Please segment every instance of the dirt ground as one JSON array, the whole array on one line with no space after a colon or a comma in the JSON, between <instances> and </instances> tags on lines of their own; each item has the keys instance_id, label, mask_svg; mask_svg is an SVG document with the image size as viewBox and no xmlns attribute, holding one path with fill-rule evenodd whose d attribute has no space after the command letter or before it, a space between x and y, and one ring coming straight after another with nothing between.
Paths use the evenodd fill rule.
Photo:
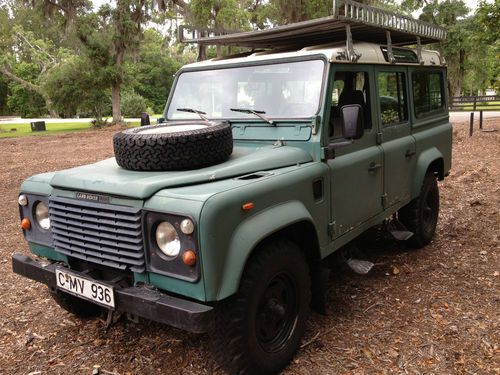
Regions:
<instances>
[{"instance_id":1,"label":"dirt ground","mask_svg":"<svg viewBox=\"0 0 500 375\"><path fill-rule=\"evenodd\" d=\"M472 138L468 137L465 124L454 124L454 163L451 175L441 185L441 212L437 235L431 245L417 251L390 243L376 244L364 251L376 267L366 276L359 276L344 268L336 269L331 279L327 293L328 311L326 315L311 313L302 348L283 374L500 374L500 261L500 132L482 133L477 131ZM0 140L0 369L0 374L91 374L95 365L101 366L101 374L221 374L209 351L207 335L195 335L154 323L119 321L106 332L103 320L80 321L58 307L51 299L45 287L13 274L10 257L15 252L29 253L19 229L17 196L22 180L30 175L88 163L112 156L112 130ZM500 119L487 120L485 127L500 129Z\"/></svg>"}]
</instances>

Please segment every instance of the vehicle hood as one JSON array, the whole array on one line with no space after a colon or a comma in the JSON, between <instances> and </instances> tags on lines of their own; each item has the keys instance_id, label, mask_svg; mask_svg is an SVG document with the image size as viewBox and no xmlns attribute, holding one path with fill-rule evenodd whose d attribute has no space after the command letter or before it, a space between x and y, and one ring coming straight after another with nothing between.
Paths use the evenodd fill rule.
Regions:
<instances>
[{"instance_id":1,"label":"vehicle hood","mask_svg":"<svg viewBox=\"0 0 500 375\"><path fill-rule=\"evenodd\" d=\"M150 172L126 170L118 166L114 158L92 164L56 172L50 182L51 187L81 191L94 192L140 199L148 198L158 191L167 188L198 184L240 176L259 171L270 170L312 161L311 154L301 149L287 146L277 147L270 146L258 149L235 147L229 159L223 163L195 170Z\"/></svg>"}]
</instances>

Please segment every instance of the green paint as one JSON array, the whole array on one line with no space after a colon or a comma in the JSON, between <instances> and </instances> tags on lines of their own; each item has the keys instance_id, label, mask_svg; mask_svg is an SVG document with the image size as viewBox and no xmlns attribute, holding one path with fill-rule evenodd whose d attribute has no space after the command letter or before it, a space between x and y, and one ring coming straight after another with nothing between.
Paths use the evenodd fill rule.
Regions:
<instances>
[{"instance_id":1,"label":"green paint","mask_svg":"<svg viewBox=\"0 0 500 375\"><path fill-rule=\"evenodd\" d=\"M51 260L57 261L61 261L67 264L68 262L67 256L63 254L56 252L53 248L33 243L28 243L31 252L39 256L44 257Z\"/></svg>"},{"instance_id":2,"label":"green paint","mask_svg":"<svg viewBox=\"0 0 500 375\"><path fill-rule=\"evenodd\" d=\"M249 258L262 241L290 226L312 229L306 250L318 258L324 258L352 240L372 226L380 223L418 195L425 174L432 162L442 160L443 169L440 173L445 174L451 169L451 127L446 110L419 119L415 118L412 104L413 99L411 73L424 68L398 65L340 64L332 63L326 68L319 115L315 118L282 122L275 127L255 120L235 121L233 125L234 152L227 162L192 171L142 172L120 169L113 159L63 171L33 176L22 184L22 191L74 198L77 191L108 195L111 204L141 207L145 210L190 217L196 225L196 243L201 276L195 283L151 272L134 275L134 283L148 283L162 290L202 301L217 301L228 297L238 290L240 279ZM371 120L361 138L350 143L330 132L333 79L337 71L366 73L368 87L365 94L372 104L367 111ZM384 126L379 92L388 92L377 79L378 72L398 72L404 74L408 116L401 123ZM51 259L62 257L51 248L30 244L33 252ZM239 177L261 171L268 173L260 177L243 180ZM325 148L342 142L342 147L334 147L335 157L328 157ZM320 182L322 188L318 196L313 195L313 182ZM254 202L254 209L245 212L241 207L246 202ZM152 236L151 228L144 228L144 236ZM433 66L432 70L445 69Z\"/></svg>"}]
</instances>

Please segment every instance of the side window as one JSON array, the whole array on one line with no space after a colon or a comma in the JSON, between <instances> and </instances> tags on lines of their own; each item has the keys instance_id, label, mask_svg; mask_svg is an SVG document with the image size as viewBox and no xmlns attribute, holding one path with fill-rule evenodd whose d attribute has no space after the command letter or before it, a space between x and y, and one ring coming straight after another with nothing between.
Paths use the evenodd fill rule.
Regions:
<instances>
[{"instance_id":1,"label":"side window","mask_svg":"<svg viewBox=\"0 0 500 375\"><path fill-rule=\"evenodd\" d=\"M437 111L443 110L445 105L444 100L444 81L442 73L438 72L417 71L412 74L413 94L414 98L415 114L418 119Z\"/></svg>"},{"instance_id":2,"label":"side window","mask_svg":"<svg viewBox=\"0 0 500 375\"><path fill-rule=\"evenodd\" d=\"M406 122L408 118L406 83L405 73L401 72L380 72L377 77L379 101L380 103L380 112L381 122L384 127Z\"/></svg>"},{"instance_id":3,"label":"side window","mask_svg":"<svg viewBox=\"0 0 500 375\"><path fill-rule=\"evenodd\" d=\"M332 138L341 138L342 136L340 113L343 106L351 104L359 104L363 109L365 129L371 129L372 125L371 118L369 90L369 76L367 72L345 72L339 71L335 73L331 97L331 106L330 121L329 136Z\"/></svg>"}]
</instances>

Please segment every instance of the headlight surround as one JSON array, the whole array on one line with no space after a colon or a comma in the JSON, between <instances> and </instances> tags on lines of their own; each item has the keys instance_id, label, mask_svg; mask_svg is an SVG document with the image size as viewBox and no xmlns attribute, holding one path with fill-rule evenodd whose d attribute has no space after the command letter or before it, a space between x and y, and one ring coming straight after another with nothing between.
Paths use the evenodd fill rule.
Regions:
<instances>
[{"instance_id":1,"label":"headlight surround","mask_svg":"<svg viewBox=\"0 0 500 375\"><path fill-rule=\"evenodd\" d=\"M34 215L37 223L38 225L41 229L46 231L50 229L50 221L48 207L43 202L39 201L40 202L35 203L34 211Z\"/></svg>"},{"instance_id":2,"label":"headlight surround","mask_svg":"<svg viewBox=\"0 0 500 375\"><path fill-rule=\"evenodd\" d=\"M190 216L145 210L143 214L143 221L144 229L149 234L145 237L146 255L146 270L151 273L183 280L190 282L197 282L201 274L201 255L199 252L197 241L197 226L194 217ZM189 252L193 252L194 256L188 264L184 260L184 255ZM192 233L188 234L184 233L183 229L188 232L192 230Z\"/></svg>"},{"instance_id":3,"label":"headlight surround","mask_svg":"<svg viewBox=\"0 0 500 375\"><path fill-rule=\"evenodd\" d=\"M156 237L156 243L161 252L168 257L174 258L179 254L181 247L181 243L177 232L175 228L171 223L167 221L162 221L156 228L155 239Z\"/></svg>"}]
</instances>

